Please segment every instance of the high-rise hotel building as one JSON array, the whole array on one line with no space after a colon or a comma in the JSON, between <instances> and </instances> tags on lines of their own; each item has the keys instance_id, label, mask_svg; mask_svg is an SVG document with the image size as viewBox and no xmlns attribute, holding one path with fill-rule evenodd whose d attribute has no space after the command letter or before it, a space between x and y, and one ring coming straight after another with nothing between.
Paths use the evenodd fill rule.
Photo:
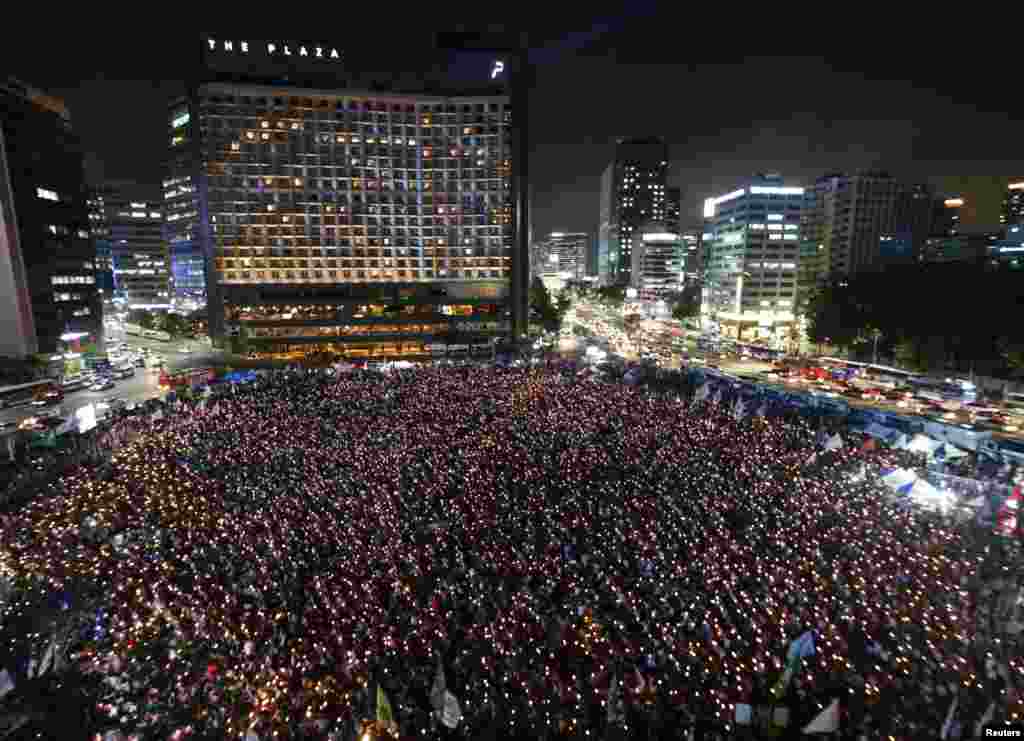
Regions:
<instances>
[{"instance_id":1,"label":"high-rise hotel building","mask_svg":"<svg viewBox=\"0 0 1024 741\"><path fill-rule=\"evenodd\" d=\"M649 220L672 221L678 226L678 209L669 209L666 188L669 154L667 144L660 138L620 139L616 144L613 157L603 173L601 180L599 229L597 267L601 282L629 284L632 267L632 250L636 235Z\"/></svg>"},{"instance_id":2,"label":"high-rise hotel building","mask_svg":"<svg viewBox=\"0 0 1024 741\"><path fill-rule=\"evenodd\" d=\"M326 45L204 38L204 80L195 85L186 101L173 105L169 122L172 168L165 183L168 231L177 286L184 271L181 260L197 242L204 257L210 331L214 339L246 330L267 351L327 349L352 355L403 356L426 354L444 338L481 348L509 332L512 307L510 297L513 268L513 112L501 78L505 66L487 61L471 94L451 94L438 79L413 91L401 75L384 76L385 83L356 71L341 49Z\"/></svg>"},{"instance_id":3,"label":"high-rise hotel building","mask_svg":"<svg viewBox=\"0 0 1024 741\"><path fill-rule=\"evenodd\" d=\"M780 330L794 321L797 269L804 188L786 185L779 174L758 175L734 191L704 201L704 214L706 225L703 237L706 260L701 314L717 321L725 334L742 339L779 337Z\"/></svg>"}]
</instances>

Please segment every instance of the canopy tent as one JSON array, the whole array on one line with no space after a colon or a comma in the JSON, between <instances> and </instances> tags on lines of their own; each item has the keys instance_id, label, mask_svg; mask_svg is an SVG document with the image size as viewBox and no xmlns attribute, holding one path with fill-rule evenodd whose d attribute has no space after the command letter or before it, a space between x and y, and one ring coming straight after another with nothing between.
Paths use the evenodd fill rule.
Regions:
<instances>
[{"instance_id":1,"label":"canopy tent","mask_svg":"<svg viewBox=\"0 0 1024 741\"><path fill-rule=\"evenodd\" d=\"M954 504L956 498L954 492L940 491L923 479L917 479L912 485L906 496L917 505L933 511L948 512Z\"/></svg>"},{"instance_id":2,"label":"canopy tent","mask_svg":"<svg viewBox=\"0 0 1024 741\"><path fill-rule=\"evenodd\" d=\"M897 468L895 469L886 469L882 471L882 482L900 494L904 494L909 492L913 486L914 482L918 480L918 475L912 471Z\"/></svg>"},{"instance_id":3,"label":"canopy tent","mask_svg":"<svg viewBox=\"0 0 1024 741\"><path fill-rule=\"evenodd\" d=\"M930 458L934 458L940 460L952 460L964 457L968 454L947 442L939 441L922 434L918 434L907 444L906 449L910 451L923 453Z\"/></svg>"},{"instance_id":4,"label":"canopy tent","mask_svg":"<svg viewBox=\"0 0 1024 741\"><path fill-rule=\"evenodd\" d=\"M901 448L906 446L906 437L901 431L892 428L886 427L876 422L872 422L862 431L866 434L882 441L891 446Z\"/></svg>"}]
</instances>

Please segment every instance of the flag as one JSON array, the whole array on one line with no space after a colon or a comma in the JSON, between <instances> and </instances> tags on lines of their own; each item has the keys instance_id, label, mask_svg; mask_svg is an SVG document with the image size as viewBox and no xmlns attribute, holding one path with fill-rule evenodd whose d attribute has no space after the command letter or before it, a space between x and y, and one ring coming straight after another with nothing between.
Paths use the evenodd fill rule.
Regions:
<instances>
[{"instance_id":1,"label":"flag","mask_svg":"<svg viewBox=\"0 0 1024 741\"><path fill-rule=\"evenodd\" d=\"M452 729L457 727L462 718L462 714L457 700L453 694L446 691L445 693L443 710L441 714L441 721L447 728Z\"/></svg>"},{"instance_id":2,"label":"flag","mask_svg":"<svg viewBox=\"0 0 1024 741\"><path fill-rule=\"evenodd\" d=\"M3 669L0 673L0 698L2 698L15 688L15 683L7 669Z\"/></svg>"},{"instance_id":3,"label":"flag","mask_svg":"<svg viewBox=\"0 0 1024 741\"><path fill-rule=\"evenodd\" d=\"M608 703L607 714L607 722L609 726L618 723L622 718L622 714L619 707L619 697L620 691L617 676L613 675L609 687L607 703Z\"/></svg>"},{"instance_id":4,"label":"flag","mask_svg":"<svg viewBox=\"0 0 1024 741\"><path fill-rule=\"evenodd\" d=\"M390 723L394 722L393 712L390 703L382 686L378 683L377 690L377 720L381 722L386 722Z\"/></svg>"},{"instance_id":5,"label":"flag","mask_svg":"<svg viewBox=\"0 0 1024 741\"><path fill-rule=\"evenodd\" d=\"M825 450L837 450L844 447L844 442L839 433L836 433L824 443Z\"/></svg>"},{"instance_id":6,"label":"flag","mask_svg":"<svg viewBox=\"0 0 1024 741\"><path fill-rule=\"evenodd\" d=\"M994 716L996 702L992 701L982 718L979 721L975 727L974 732L976 737L982 737L982 728L991 722Z\"/></svg>"},{"instance_id":7,"label":"flag","mask_svg":"<svg viewBox=\"0 0 1024 741\"><path fill-rule=\"evenodd\" d=\"M1005 499L997 512L995 530L997 534L1007 537L1012 537L1018 528L1022 500L1024 500L1024 494L1019 486L1011 490L1010 496Z\"/></svg>"},{"instance_id":8,"label":"flag","mask_svg":"<svg viewBox=\"0 0 1024 741\"><path fill-rule=\"evenodd\" d=\"M734 409L734 416L737 421L742 420L746 412L746 408L742 398L738 397L735 404Z\"/></svg>"},{"instance_id":9,"label":"flag","mask_svg":"<svg viewBox=\"0 0 1024 741\"><path fill-rule=\"evenodd\" d=\"M958 705L958 696L953 699L940 732L940 738L944 740L949 738Z\"/></svg>"},{"instance_id":10,"label":"flag","mask_svg":"<svg viewBox=\"0 0 1024 741\"><path fill-rule=\"evenodd\" d=\"M41 433L37 433L33 435L31 446L36 447L54 448L57 444L55 430L51 428L49 432Z\"/></svg>"},{"instance_id":11,"label":"flag","mask_svg":"<svg viewBox=\"0 0 1024 741\"><path fill-rule=\"evenodd\" d=\"M446 689L446 682L440 656L439 655L437 663L437 668L433 685L430 696L432 706L437 713L443 712Z\"/></svg>"},{"instance_id":12,"label":"flag","mask_svg":"<svg viewBox=\"0 0 1024 741\"><path fill-rule=\"evenodd\" d=\"M832 733L838 730L840 722L839 702L838 697L803 729L803 733L807 734L818 733Z\"/></svg>"},{"instance_id":13,"label":"flag","mask_svg":"<svg viewBox=\"0 0 1024 741\"><path fill-rule=\"evenodd\" d=\"M807 630L792 642L788 650L786 666L783 674L772 689L772 694L777 698L781 697L785 692L804 658L814 655L815 651L813 631Z\"/></svg>"}]
</instances>

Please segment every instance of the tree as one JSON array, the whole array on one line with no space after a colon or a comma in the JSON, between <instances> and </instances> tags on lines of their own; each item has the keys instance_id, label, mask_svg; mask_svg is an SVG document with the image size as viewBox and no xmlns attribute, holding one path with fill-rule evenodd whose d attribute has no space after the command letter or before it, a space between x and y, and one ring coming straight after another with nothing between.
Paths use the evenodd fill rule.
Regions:
<instances>
[{"instance_id":1,"label":"tree","mask_svg":"<svg viewBox=\"0 0 1024 741\"><path fill-rule=\"evenodd\" d=\"M160 317L160 329L168 333L173 338L183 337L191 334L191 325L184 317L175 313L169 312Z\"/></svg>"},{"instance_id":2,"label":"tree","mask_svg":"<svg viewBox=\"0 0 1024 741\"><path fill-rule=\"evenodd\" d=\"M142 329L155 329L156 325L156 317L152 312L145 310L137 310L132 312L136 322Z\"/></svg>"},{"instance_id":3,"label":"tree","mask_svg":"<svg viewBox=\"0 0 1024 741\"><path fill-rule=\"evenodd\" d=\"M249 351L249 335L247 327L241 324L237 335L232 335L229 339L229 349L232 354L239 355L246 355Z\"/></svg>"},{"instance_id":4,"label":"tree","mask_svg":"<svg viewBox=\"0 0 1024 741\"><path fill-rule=\"evenodd\" d=\"M623 319L626 333L631 342L636 342L639 346L639 341L641 334L641 327L644 316L638 313L634 313L625 316Z\"/></svg>"},{"instance_id":5,"label":"tree","mask_svg":"<svg viewBox=\"0 0 1024 741\"><path fill-rule=\"evenodd\" d=\"M684 292L674 304L672 310L672 317L680 321L699 316L701 306L699 294L692 292Z\"/></svg>"},{"instance_id":6,"label":"tree","mask_svg":"<svg viewBox=\"0 0 1024 741\"><path fill-rule=\"evenodd\" d=\"M844 348L852 346L859 335L862 321L853 293L847 280L837 278L815 289L808 302L808 337L813 344L829 344Z\"/></svg>"},{"instance_id":7,"label":"tree","mask_svg":"<svg viewBox=\"0 0 1024 741\"><path fill-rule=\"evenodd\" d=\"M1008 370L1015 372L1021 371L1024 367L1024 341L1018 339L1006 337L1001 337L997 342L997 346L999 354Z\"/></svg>"},{"instance_id":8,"label":"tree","mask_svg":"<svg viewBox=\"0 0 1024 741\"><path fill-rule=\"evenodd\" d=\"M625 286L606 286L597 289L597 297L604 303L611 306L620 306L625 302Z\"/></svg>"},{"instance_id":9,"label":"tree","mask_svg":"<svg viewBox=\"0 0 1024 741\"><path fill-rule=\"evenodd\" d=\"M872 357L872 363L877 363L878 360L877 355L878 342L883 338L884 334L882 330L870 324L869 324L862 329L860 335L855 339L855 344L863 346L867 346L871 347Z\"/></svg>"}]
</instances>

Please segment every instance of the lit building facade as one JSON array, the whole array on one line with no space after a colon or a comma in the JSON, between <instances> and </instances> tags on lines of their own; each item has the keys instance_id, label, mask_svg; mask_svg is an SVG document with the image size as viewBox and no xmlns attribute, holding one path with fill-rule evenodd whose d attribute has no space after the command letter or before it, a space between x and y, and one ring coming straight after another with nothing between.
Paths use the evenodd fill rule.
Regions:
<instances>
[{"instance_id":1,"label":"lit building facade","mask_svg":"<svg viewBox=\"0 0 1024 741\"><path fill-rule=\"evenodd\" d=\"M1008 183L1002 206L1002 210L1000 220L1002 224L1008 226L1024 224L1024 178L1016 178Z\"/></svg>"},{"instance_id":2,"label":"lit building facade","mask_svg":"<svg viewBox=\"0 0 1024 741\"><path fill-rule=\"evenodd\" d=\"M551 232L542 244L541 251L544 263L544 273L557 272L565 280L578 280L585 275L586 252L590 241L590 236L586 233Z\"/></svg>"},{"instance_id":3,"label":"lit building facade","mask_svg":"<svg viewBox=\"0 0 1024 741\"><path fill-rule=\"evenodd\" d=\"M164 231L163 203L155 199L146 200L131 196L136 189L113 186L103 189L106 231L108 230L115 297L123 299L128 309L159 309L170 308L170 262Z\"/></svg>"},{"instance_id":4,"label":"lit building facade","mask_svg":"<svg viewBox=\"0 0 1024 741\"><path fill-rule=\"evenodd\" d=\"M704 204L705 232L703 236L705 260L701 314L719 324L725 334L745 339L778 337L785 326L792 324L797 293L797 270L804 188L786 185L780 175L768 174L755 177L735 190L718 197L707 199Z\"/></svg>"},{"instance_id":5,"label":"lit building facade","mask_svg":"<svg viewBox=\"0 0 1024 741\"><path fill-rule=\"evenodd\" d=\"M882 237L893 238L897 233L897 202L903 187L887 173L867 172L855 174L829 174L818 179L807 189L803 213L803 242L800 263L802 293L806 298L816 285L831 275L851 275L867 270L881 268Z\"/></svg>"},{"instance_id":6,"label":"lit building facade","mask_svg":"<svg viewBox=\"0 0 1024 741\"><path fill-rule=\"evenodd\" d=\"M170 290L175 298L203 300L206 294L206 264L198 234L199 224L198 181L200 165L196 158L195 131L188 99L180 99L172 102L168 110L168 127L169 155L167 159L167 175L163 182L164 239L168 247L170 266Z\"/></svg>"},{"instance_id":7,"label":"lit building facade","mask_svg":"<svg viewBox=\"0 0 1024 741\"><path fill-rule=\"evenodd\" d=\"M655 301L682 288L685 253L684 242L679 234L668 230L665 222L651 222L642 226L635 234L631 254L632 263L631 268L630 286L637 289L638 298L644 301Z\"/></svg>"},{"instance_id":8,"label":"lit building facade","mask_svg":"<svg viewBox=\"0 0 1024 741\"><path fill-rule=\"evenodd\" d=\"M110 242L110 231L107 219L104 194L97 190L92 190L89 195L88 203L90 224L90 232L94 242L96 254L95 263L95 272L97 288L105 300L113 296L114 292L114 283L111 240Z\"/></svg>"},{"instance_id":9,"label":"lit building facade","mask_svg":"<svg viewBox=\"0 0 1024 741\"><path fill-rule=\"evenodd\" d=\"M703 267L703 227L693 227L682 230L680 234L684 249L683 270L683 283L690 284L698 282L702 279Z\"/></svg>"},{"instance_id":10,"label":"lit building facade","mask_svg":"<svg viewBox=\"0 0 1024 741\"><path fill-rule=\"evenodd\" d=\"M0 83L0 355L17 356L98 347L102 342L102 303L96 286L94 245L90 232L88 193L84 179L82 147L71 127L70 116L63 103L13 79Z\"/></svg>"},{"instance_id":11,"label":"lit building facade","mask_svg":"<svg viewBox=\"0 0 1024 741\"><path fill-rule=\"evenodd\" d=\"M681 188L670 187L665 190L666 195L665 199L664 214L665 231L677 234L681 234L682 230L681 211Z\"/></svg>"},{"instance_id":12,"label":"lit building facade","mask_svg":"<svg viewBox=\"0 0 1024 741\"><path fill-rule=\"evenodd\" d=\"M669 216L666 187L669 155L668 145L660 138L618 140L613 158L602 174L601 183L597 270L602 282L610 284L628 284L632 265L632 248L636 234L643 225L652 219L664 222Z\"/></svg>"},{"instance_id":13,"label":"lit building facade","mask_svg":"<svg viewBox=\"0 0 1024 741\"><path fill-rule=\"evenodd\" d=\"M286 352L322 349L360 356L419 356L457 335L457 343L481 348L510 333L514 225L512 108L505 94L461 95L393 92L347 86L341 88L263 82L206 82L195 87L184 109L177 108L179 142L171 144L193 150L180 160L194 170L190 180L174 183L181 206L168 208L168 230L199 243L204 257L210 332L214 340L239 333L242 327L268 351ZM304 50L311 64L331 64L330 57L316 58L314 46L284 45L297 58ZM282 45L251 43L246 53L280 54ZM337 67L326 69L318 78L339 80ZM224 42L206 38L219 55ZM241 42L234 42L228 56L241 54ZM500 83L487 89L500 93Z\"/></svg>"}]
</instances>

